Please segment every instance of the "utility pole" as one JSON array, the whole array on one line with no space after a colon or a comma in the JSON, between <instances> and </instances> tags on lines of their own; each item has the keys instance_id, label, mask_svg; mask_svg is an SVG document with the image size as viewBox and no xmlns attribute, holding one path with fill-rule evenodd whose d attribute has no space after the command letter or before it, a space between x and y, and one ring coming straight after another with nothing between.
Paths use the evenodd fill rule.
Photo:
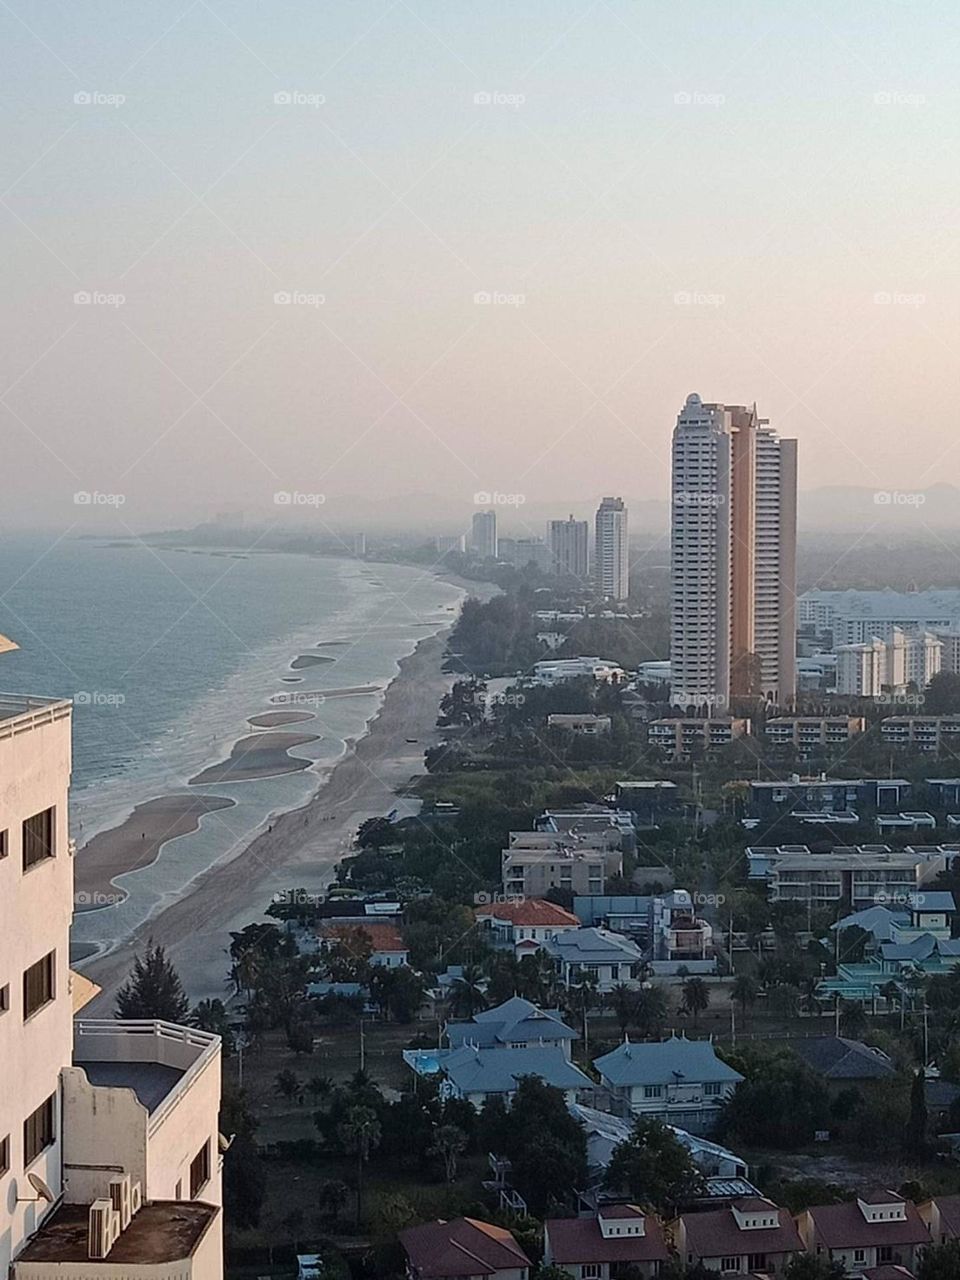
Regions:
<instances>
[{"instance_id":1,"label":"utility pole","mask_svg":"<svg viewBox=\"0 0 960 1280\"><path fill-rule=\"evenodd\" d=\"M359 1059L360 1071L364 1071L365 1067L365 1046L363 1022L362 1016L359 1021Z\"/></svg>"}]
</instances>

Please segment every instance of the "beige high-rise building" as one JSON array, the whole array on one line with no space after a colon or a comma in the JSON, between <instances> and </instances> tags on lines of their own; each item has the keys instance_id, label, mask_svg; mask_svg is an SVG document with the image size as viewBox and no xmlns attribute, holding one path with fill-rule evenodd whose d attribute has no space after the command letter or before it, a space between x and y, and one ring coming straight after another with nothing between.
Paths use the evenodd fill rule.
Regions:
<instances>
[{"instance_id":1,"label":"beige high-rise building","mask_svg":"<svg viewBox=\"0 0 960 1280\"><path fill-rule=\"evenodd\" d=\"M672 447L671 586L671 700L677 705L714 711L728 707L732 697L756 695L777 706L789 706L795 694L796 540L797 441L780 439L753 407L706 404L692 393L678 416Z\"/></svg>"},{"instance_id":2,"label":"beige high-rise building","mask_svg":"<svg viewBox=\"0 0 960 1280\"><path fill-rule=\"evenodd\" d=\"M220 1040L213 1034L161 1021L75 1020L75 1014L99 989L69 968L69 933L74 909L73 850L68 833L68 794L71 766L71 704L67 700L0 694L0 1276L21 1280L222 1280L221 1146L218 1131L220 1095ZM10 646L0 636L0 653Z\"/></svg>"},{"instance_id":3,"label":"beige high-rise building","mask_svg":"<svg viewBox=\"0 0 960 1280\"><path fill-rule=\"evenodd\" d=\"M629 593L628 514L622 497L603 497L596 514L595 523L594 571L597 593L604 598L618 601L626 599Z\"/></svg>"}]
</instances>

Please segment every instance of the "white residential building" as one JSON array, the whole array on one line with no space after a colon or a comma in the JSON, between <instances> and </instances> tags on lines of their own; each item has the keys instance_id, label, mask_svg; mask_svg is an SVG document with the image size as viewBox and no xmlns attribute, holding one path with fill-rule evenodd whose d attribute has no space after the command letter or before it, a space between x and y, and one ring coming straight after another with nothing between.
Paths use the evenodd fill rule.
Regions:
<instances>
[{"instance_id":1,"label":"white residential building","mask_svg":"<svg viewBox=\"0 0 960 1280\"><path fill-rule=\"evenodd\" d=\"M628 513L622 497L603 497L595 518L595 575L598 594L605 598L616 600L626 599L629 593Z\"/></svg>"},{"instance_id":2,"label":"white residential building","mask_svg":"<svg viewBox=\"0 0 960 1280\"><path fill-rule=\"evenodd\" d=\"M918 689L923 689L940 669L943 645L940 639L932 633L924 631L909 633L898 627L891 627L886 639L876 635L862 643L842 645L837 648L837 693L842 695L876 698L885 690L902 690L912 683Z\"/></svg>"},{"instance_id":3,"label":"white residential building","mask_svg":"<svg viewBox=\"0 0 960 1280\"><path fill-rule=\"evenodd\" d=\"M68 701L0 695L0 1134L0 1274L20 1280L220 1280L222 1274L221 1157L217 1129L220 1094L220 1045L217 1036L161 1022L73 1021L85 982L68 968L69 930L73 912L73 860L68 834L71 708Z\"/></svg>"},{"instance_id":4,"label":"white residential building","mask_svg":"<svg viewBox=\"0 0 960 1280\"><path fill-rule=\"evenodd\" d=\"M601 1084L633 1114L659 1120L695 1132L702 1132L714 1124L724 1104L743 1077L719 1058L710 1042L671 1036L668 1040L635 1044L625 1040L617 1049L596 1059L593 1064L601 1079Z\"/></svg>"},{"instance_id":5,"label":"white residential building","mask_svg":"<svg viewBox=\"0 0 960 1280\"><path fill-rule=\"evenodd\" d=\"M540 661L534 664L532 678L534 683L542 685L551 685L568 680L589 677L599 681L618 683L626 680L626 673L614 662L597 657L579 656L572 658Z\"/></svg>"},{"instance_id":6,"label":"white residential building","mask_svg":"<svg viewBox=\"0 0 960 1280\"><path fill-rule=\"evenodd\" d=\"M889 639L896 628L911 634L925 632L960 632L960 589L941 589L913 592L886 590L814 590L804 593L798 600L797 624L810 628L820 638L832 637L833 646L863 643L876 636L883 640Z\"/></svg>"},{"instance_id":7,"label":"white residential building","mask_svg":"<svg viewBox=\"0 0 960 1280\"><path fill-rule=\"evenodd\" d=\"M703 403L696 394L689 396L677 419L672 446L671 579L671 700L681 707L727 708L732 697L757 692L776 705L787 705L795 694L796 441L780 439L753 408Z\"/></svg>"},{"instance_id":8,"label":"white residential building","mask_svg":"<svg viewBox=\"0 0 960 1280\"><path fill-rule=\"evenodd\" d=\"M837 693L841 695L868 698L878 698L883 690L887 668L885 643L876 637L867 642L842 646L837 649Z\"/></svg>"}]
</instances>

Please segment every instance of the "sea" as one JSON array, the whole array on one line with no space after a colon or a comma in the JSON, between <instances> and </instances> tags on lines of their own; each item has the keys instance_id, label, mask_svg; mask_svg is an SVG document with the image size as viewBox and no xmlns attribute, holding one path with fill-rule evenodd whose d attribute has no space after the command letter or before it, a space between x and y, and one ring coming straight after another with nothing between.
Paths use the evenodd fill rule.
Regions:
<instances>
[{"instance_id":1,"label":"sea","mask_svg":"<svg viewBox=\"0 0 960 1280\"><path fill-rule=\"evenodd\" d=\"M321 735L291 752L317 762L308 770L270 778L206 786L203 791L237 801L195 832L168 843L153 866L119 878L127 900L75 916L74 940L80 954L102 950L135 929L214 863L237 852L272 818L311 799L335 763L373 720L400 662L422 639L452 624L464 592L422 568L319 556L236 552L30 535L0 540L0 631L18 643L20 650L0 656L0 690L74 699L71 832L78 845L127 818L137 804L185 787L205 767L226 760L235 741L254 732L248 717L288 705L314 711L316 718L288 730ZM293 667L298 656L320 654L337 661ZM316 692L360 688L372 691L316 700Z\"/></svg>"}]
</instances>

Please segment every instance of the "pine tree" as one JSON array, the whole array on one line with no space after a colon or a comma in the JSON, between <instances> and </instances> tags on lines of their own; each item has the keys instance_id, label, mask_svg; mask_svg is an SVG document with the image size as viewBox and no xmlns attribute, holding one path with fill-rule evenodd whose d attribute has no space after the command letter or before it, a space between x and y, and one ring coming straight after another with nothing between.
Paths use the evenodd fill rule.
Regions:
<instances>
[{"instance_id":1,"label":"pine tree","mask_svg":"<svg viewBox=\"0 0 960 1280\"><path fill-rule=\"evenodd\" d=\"M123 1020L156 1019L178 1023L187 1022L189 1014L189 1003L178 974L166 955L162 944L155 945L149 939L144 955L136 957L129 979L118 993L115 1016Z\"/></svg>"}]
</instances>

